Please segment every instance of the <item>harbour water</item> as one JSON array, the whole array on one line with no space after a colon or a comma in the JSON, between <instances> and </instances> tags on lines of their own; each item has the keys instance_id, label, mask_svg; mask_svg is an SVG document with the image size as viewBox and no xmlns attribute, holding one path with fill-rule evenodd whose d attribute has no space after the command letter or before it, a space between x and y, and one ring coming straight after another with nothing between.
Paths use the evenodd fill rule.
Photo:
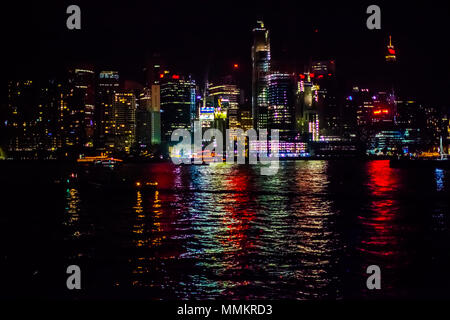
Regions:
<instances>
[{"instance_id":1,"label":"harbour water","mask_svg":"<svg viewBox=\"0 0 450 320\"><path fill-rule=\"evenodd\" d=\"M124 176L158 182L156 190L123 192L95 192L65 183L67 176L77 168L54 165L0 165L2 189L0 223L1 280L0 295L6 297L65 299L101 299L105 298L162 300L171 299L345 299L448 298L450 258L450 174L447 170L424 168L392 169L386 160L345 160L283 161L276 176L262 176L258 166L217 164L208 166L175 166L170 163L144 164L124 164L119 170ZM73 264L79 265L82 271L82 290L74 293L66 289L66 267ZM366 286L366 267L377 264L381 270L382 290L368 290Z\"/></svg>"}]
</instances>

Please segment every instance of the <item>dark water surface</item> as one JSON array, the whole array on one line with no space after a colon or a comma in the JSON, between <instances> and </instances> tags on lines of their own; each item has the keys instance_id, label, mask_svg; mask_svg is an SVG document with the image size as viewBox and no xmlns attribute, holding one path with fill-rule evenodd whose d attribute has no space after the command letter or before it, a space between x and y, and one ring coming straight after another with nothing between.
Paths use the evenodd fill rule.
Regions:
<instances>
[{"instance_id":1,"label":"dark water surface","mask_svg":"<svg viewBox=\"0 0 450 320\"><path fill-rule=\"evenodd\" d=\"M71 185L56 185L50 182L56 179L64 180L73 169L50 165L0 165L2 191L0 221L0 297L164 299L314 299L395 298L448 298L450 259L450 175L448 171L436 169L390 169L388 161L338 160L282 162L277 176L261 176L259 167L240 165L188 166L176 167L169 163L125 165L119 172L124 175L158 182L157 191L95 192ZM76 292L66 290L66 267L72 264L80 265L82 272L82 291ZM366 267L373 264L381 267L382 289L375 292L366 289Z\"/></svg>"}]
</instances>

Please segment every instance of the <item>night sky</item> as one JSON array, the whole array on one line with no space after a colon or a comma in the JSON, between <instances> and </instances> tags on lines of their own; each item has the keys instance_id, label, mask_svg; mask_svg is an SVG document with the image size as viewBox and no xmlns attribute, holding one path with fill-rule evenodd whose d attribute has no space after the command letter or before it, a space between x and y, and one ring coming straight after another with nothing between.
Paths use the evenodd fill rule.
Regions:
<instances>
[{"instance_id":1,"label":"night sky","mask_svg":"<svg viewBox=\"0 0 450 320\"><path fill-rule=\"evenodd\" d=\"M336 58L338 76L342 85L350 89L352 84L372 85L382 87L383 82L378 71L384 62L385 47L390 33L397 51L401 87L400 91L404 96L439 105L447 105L450 74L450 52L448 43L450 6L429 1L418 4L411 1L372 2L359 2L281 1L94 1L22 2L3 6L1 25L2 51L6 53L2 61L2 81L14 77L30 78L39 76L46 77L60 72L73 63L91 63L98 69L115 69L121 71L121 76L138 81L142 79L141 71L147 59L154 52L160 52L172 71L180 73L190 73L201 84L208 69L211 78L229 73L234 62L240 65L239 76L244 88L249 90L251 81L251 57L252 29L258 17L262 17L270 31L272 59L288 61L293 71L301 72L305 63L311 58ZM66 7L75 3L81 7L82 30L66 30ZM366 25L366 7L374 3L381 7L382 30L367 30Z\"/></svg>"}]
</instances>

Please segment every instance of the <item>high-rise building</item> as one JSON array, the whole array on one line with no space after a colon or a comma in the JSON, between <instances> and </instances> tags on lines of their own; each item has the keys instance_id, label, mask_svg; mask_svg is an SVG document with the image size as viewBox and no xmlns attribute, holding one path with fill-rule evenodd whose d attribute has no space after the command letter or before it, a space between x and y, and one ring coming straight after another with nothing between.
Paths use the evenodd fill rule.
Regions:
<instances>
[{"instance_id":1,"label":"high-rise building","mask_svg":"<svg viewBox=\"0 0 450 320\"><path fill-rule=\"evenodd\" d=\"M93 147L94 133L94 127L95 79L94 70L86 68L77 68L69 70L68 86L69 90L67 97L67 108L63 116L64 127L65 145L80 150L84 147Z\"/></svg>"},{"instance_id":2,"label":"high-rise building","mask_svg":"<svg viewBox=\"0 0 450 320\"><path fill-rule=\"evenodd\" d=\"M295 136L295 80L293 74L273 72L268 77L268 129L279 129L280 139L287 140Z\"/></svg>"},{"instance_id":3,"label":"high-rise building","mask_svg":"<svg viewBox=\"0 0 450 320\"><path fill-rule=\"evenodd\" d=\"M240 125L241 127L244 131L245 132L248 130L253 128L253 123L252 114L250 111L246 110L242 110L240 113L239 120L240 118Z\"/></svg>"},{"instance_id":4,"label":"high-rise building","mask_svg":"<svg viewBox=\"0 0 450 320\"><path fill-rule=\"evenodd\" d=\"M37 126L38 110L36 105L37 89L32 80L26 80L22 81L9 81L8 86L8 114L6 122L11 138L8 147L8 151L12 152L19 151L32 151L36 148L38 136Z\"/></svg>"},{"instance_id":5,"label":"high-rise building","mask_svg":"<svg viewBox=\"0 0 450 320\"><path fill-rule=\"evenodd\" d=\"M151 125L151 101L151 89L144 87L138 94L136 102L136 146L139 151L148 150L151 145L151 136L152 132Z\"/></svg>"},{"instance_id":6,"label":"high-rise building","mask_svg":"<svg viewBox=\"0 0 450 320\"><path fill-rule=\"evenodd\" d=\"M113 109L114 97L119 89L119 75L118 71L101 71L99 75L96 93L97 94L96 111L96 147L100 150L111 151L106 147L114 144L114 137L112 129L113 120Z\"/></svg>"},{"instance_id":7,"label":"high-rise building","mask_svg":"<svg viewBox=\"0 0 450 320\"><path fill-rule=\"evenodd\" d=\"M151 88L151 111L150 109L151 115L151 145L157 145L161 144L161 112L160 89L160 85L152 85Z\"/></svg>"},{"instance_id":8,"label":"high-rise building","mask_svg":"<svg viewBox=\"0 0 450 320\"><path fill-rule=\"evenodd\" d=\"M296 129L311 141L319 141L322 136L326 136L339 135L342 128L342 113L337 103L337 84L335 74L335 60L313 61L307 72L299 75L299 79L297 83L297 105L295 115Z\"/></svg>"},{"instance_id":9,"label":"high-rise building","mask_svg":"<svg viewBox=\"0 0 450 320\"><path fill-rule=\"evenodd\" d=\"M252 115L255 128L266 128L267 126L268 90L268 81L267 77L269 72L270 64L270 46L269 31L265 27L263 21L257 21L257 25L253 30L253 44L251 53L252 61Z\"/></svg>"},{"instance_id":10,"label":"high-rise building","mask_svg":"<svg viewBox=\"0 0 450 320\"><path fill-rule=\"evenodd\" d=\"M301 133L305 140L310 141L318 141L320 137L319 126L319 114L315 103L318 102L317 87L314 83L314 73L307 72L299 75L299 79L297 83L297 92L295 116L296 130Z\"/></svg>"},{"instance_id":11,"label":"high-rise building","mask_svg":"<svg viewBox=\"0 0 450 320\"><path fill-rule=\"evenodd\" d=\"M60 104L59 94L62 90L61 84L55 80L44 81L40 83L30 80L16 80L8 82L8 97L7 112L4 124L7 130L7 149L13 158L24 159L41 159L53 157L58 148L58 127L57 110L59 110Z\"/></svg>"},{"instance_id":12,"label":"high-rise building","mask_svg":"<svg viewBox=\"0 0 450 320\"><path fill-rule=\"evenodd\" d=\"M240 98L240 91L235 84L210 84L208 88L209 96L213 103L213 107L215 108L216 114L225 115L227 122L227 127L230 129L235 129L240 127L238 115Z\"/></svg>"},{"instance_id":13,"label":"high-rise building","mask_svg":"<svg viewBox=\"0 0 450 320\"><path fill-rule=\"evenodd\" d=\"M166 73L167 74L161 74L160 97L161 115L161 132L163 141L167 143L171 141L172 132L178 128L190 130L193 122L196 116L196 89L195 82L189 78L185 78L179 75Z\"/></svg>"},{"instance_id":14,"label":"high-rise building","mask_svg":"<svg viewBox=\"0 0 450 320\"><path fill-rule=\"evenodd\" d=\"M315 90L314 91L314 99L313 101L316 106L319 117L319 126L320 134L324 136L337 136L341 134L342 130L342 113L337 102L337 90L336 71L335 60L324 60L322 61L316 61L312 63L311 68Z\"/></svg>"},{"instance_id":15,"label":"high-rise building","mask_svg":"<svg viewBox=\"0 0 450 320\"><path fill-rule=\"evenodd\" d=\"M117 151L129 153L135 141L136 101L135 94L128 92L114 94L113 111L113 121L112 128L114 136L114 150Z\"/></svg>"}]
</instances>

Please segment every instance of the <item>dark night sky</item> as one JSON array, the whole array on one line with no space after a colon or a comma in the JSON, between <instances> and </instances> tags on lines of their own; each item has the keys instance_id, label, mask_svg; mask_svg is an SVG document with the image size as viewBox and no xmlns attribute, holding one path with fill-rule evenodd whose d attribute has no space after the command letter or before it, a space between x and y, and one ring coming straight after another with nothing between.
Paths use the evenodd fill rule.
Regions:
<instances>
[{"instance_id":1,"label":"dark night sky","mask_svg":"<svg viewBox=\"0 0 450 320\"><path fill-rule=\"evenodd\" d=\"M119 1L76 1L21 2L3 7L1 25L2 51L6 53L3 59L2 80L14 77L33 77L57 72L72 62L90 62L98 69L107 68L120 70L123 77L138 80L147 56L158 50L175 72L191 73L198 81L202 81L208 65L212 76L226 74L234 62L241 64L240 77L248 89L251 81L251 30L258 16L262 17L270 31L273 60L286 59L300 71L311 55L323 58L336 58L337 72L344 86L349 86L353 83L379 84L380 78L377 74L383 62L387 37L391 33L398 53L398 61L401 72L401 90L405 95L441 105L447 105L450 74L450 52L448 43L450 8L443 3L429 1L418 4L411 1L371 2L275 1ZM71 4L79 4L82 12L82 31L70 31L66 29L66 7ZM375 31L366 29L366 7L371 4L377 4L381 7L382 29Z\"/></svg>"}]
</instances>

